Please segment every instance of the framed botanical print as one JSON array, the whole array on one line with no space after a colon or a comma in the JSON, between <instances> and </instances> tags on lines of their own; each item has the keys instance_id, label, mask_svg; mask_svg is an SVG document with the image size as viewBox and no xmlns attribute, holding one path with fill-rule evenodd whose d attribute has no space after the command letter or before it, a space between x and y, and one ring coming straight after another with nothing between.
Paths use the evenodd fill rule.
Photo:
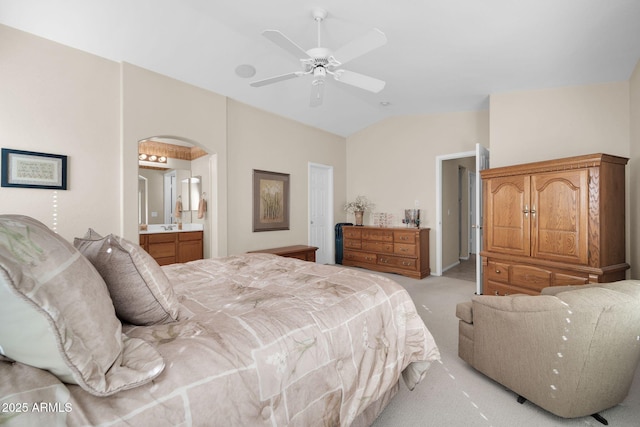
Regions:
<instances>
[{"instance_id":1,"label":"framed botanical print","mask_svg":"<svg viewBox=\"0 0 640 427\"><path fill-rule=\"evenodd\" d=\"M290 190L289 185L290 178L289 174L257 170L253 170L253 232L280 230L287 230L290 228L289 209L289 194Z\"/></svg>"}]
</instances>

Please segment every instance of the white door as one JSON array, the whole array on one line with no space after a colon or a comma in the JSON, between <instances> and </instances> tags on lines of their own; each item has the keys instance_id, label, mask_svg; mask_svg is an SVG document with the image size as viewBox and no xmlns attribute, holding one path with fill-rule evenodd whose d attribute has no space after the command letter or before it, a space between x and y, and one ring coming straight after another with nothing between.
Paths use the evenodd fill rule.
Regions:
<instances>
[{"instance_id":1,"label":"white door","mask_svg":"<svg viewBox=\"0 0 640 427\"><path fill-rule=\"evenodd\" d=\"M333 221L333 167L324 165L309 163L309 245L318 247L316 254L316 262L323 264L333 264L335 261L335 253Z\"/></svg>"},{"instance_id":2,"label":"white door","mask_svg":"<svg viewBox=\"0 0 640 427\"><path fill-rule=\"evenodd\" d=\"M480 171L489 168L489 150L479 144L476 144L476 186L475 193L476 197L475 202L475 215L476 223L472 225L475 229L476 257L476 294L480 295L483 293L482 284L482 275L483 275L481 258L480 253L482 249L482 235L483 213L482 181Z\"/></svg>"},{"instance_id":3,"label":"white door","mask_svg":"<svg viewBox=\"0 0 640 427\"><path fill-rule=\"evenodd\" d=\"M476 247L476 235L474 226L477 222L476 217L476 210L475 206L476 200L476 172L469 172L469 179L468 183L469 189L469 205L468 219L473 231L469 233L469 242L468 242L470 254L477 254Z\"/></svg>"}]
</instances>

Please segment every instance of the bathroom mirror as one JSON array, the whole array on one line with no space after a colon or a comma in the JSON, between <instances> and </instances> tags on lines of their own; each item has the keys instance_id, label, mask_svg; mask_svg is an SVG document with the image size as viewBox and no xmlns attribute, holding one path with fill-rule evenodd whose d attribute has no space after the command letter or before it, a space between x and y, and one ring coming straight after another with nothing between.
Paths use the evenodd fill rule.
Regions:
<instances>
[{"instance_id":1,"label":"bathroom mirror","mask_svg":"<svg viewBox=\"0 0 640 427\"><path fill-rule=\"evenodd\" d=\"M200 176L196 176L188 178L182 180L181 195L183 210L186 211L193 211L198 210L199 203L201 195L201 180Z\"/></svg>"},{"instance_id":2,"label":"bathroom mirror","mask_svg":"<svg viewBox=\"0 0 640 427\"><path fill-rule=\"evenodd\" d=\"M148 224L148 201L147 197L148 191L148 180L143 176L139 174L138 189L138 224Z\"/></svg>"}]
</instances>

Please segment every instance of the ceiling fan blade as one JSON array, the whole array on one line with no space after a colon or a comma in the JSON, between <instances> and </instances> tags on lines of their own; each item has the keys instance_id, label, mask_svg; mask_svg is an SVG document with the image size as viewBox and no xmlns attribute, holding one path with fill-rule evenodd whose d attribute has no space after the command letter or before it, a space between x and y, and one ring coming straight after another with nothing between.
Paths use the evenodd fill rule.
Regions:
<instances>
[{"instance_id":1,"label":"ceiling fan blade","mask_svg":"<svg viewBox=\"0 0 640 427\"><path fill-rule=\"evenodd\" d=\"M265 37L283 49L290 53L298 59L305 59L310 58L306 51L278 30L266 30L261 34Z\"/></svg>"},{"instance_id":2,"label":"ceiling fan blade","mask_svg":"<svg viewBox=\"0 0 640 427\"><path fill-rule=\"evenodd\" d=\"M380 92L384 88L386 83L384 81L368 76L350 71L346 70L339 70L334 73L334 77L337 81L358 87L375 93Z\"/></svg>"},{"instance_id":3,"label":"ceiling fan blade","mask_svg":"<svg viewBox=\"0 0 640 427\"><path fill-rule=\"evenodd\" d=\"M387 43L387 39L384 33L378 29L374 28L361 37L354 40L348 43L334 52L333 56L340 64L344 64L379 47L383 46Z\"/></svg>"},{"instance_id":4,"label":"ceiling fan blade","mask_svg":"<svg viewBox=\"0 0 640 427\"><path fill-rule=\"evenodd\" d=\"M316 107L321 105L323 101L323 95L325 83L323 79L317 79L312 82L312 87L310 101L310 107Z\"/></svg>"},{"instance_id":5,"label":"ceiling fan blade","mask_svg":"<svg viewBox=\"0 0 640 427\"><path fill-rule=\"evenodd\" d=\"M303 72L293 72L281 75L280 75L265 79L252 82L249 84L253 87L259 87L275 83L282 81L287 80L298 77L304 74Z\"/></svg>"}]
</instances>

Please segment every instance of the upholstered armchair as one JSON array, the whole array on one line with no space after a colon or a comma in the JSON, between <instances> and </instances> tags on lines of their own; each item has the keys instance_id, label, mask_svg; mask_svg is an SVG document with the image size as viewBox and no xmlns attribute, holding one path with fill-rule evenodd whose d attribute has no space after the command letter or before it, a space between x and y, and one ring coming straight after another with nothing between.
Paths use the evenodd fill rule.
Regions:
<instances>
[{"instance_id":1,"label":"upholstered armchair","mask_svg":"<svg viewBox=\"0 0 640 427\"><path fill-rule=\"evenodd\" d=\"M474 296L471 301L457 304L456 314L459 319L459 356L477 370L518 394L518 401L522 403L527 400L560 417L571 418L591 415L606 425L606 420L596 413L621 403L628 394L640 356L640 280L627 280L614 283L545 288L540 295Z\"/></svg>"}]
</instances>

